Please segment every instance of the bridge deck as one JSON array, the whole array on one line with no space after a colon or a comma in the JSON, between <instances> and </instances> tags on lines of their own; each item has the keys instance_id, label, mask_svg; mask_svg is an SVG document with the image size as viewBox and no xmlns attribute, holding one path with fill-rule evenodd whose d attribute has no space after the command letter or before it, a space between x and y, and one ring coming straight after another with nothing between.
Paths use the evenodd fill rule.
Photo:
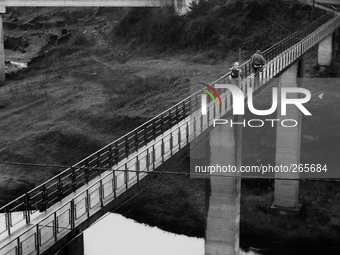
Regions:
<instances>
[{"instance_id":1,"label":"bridge deck","mask_svg":"<svg viewBox=\"0 0 340 255\"><path fill-rule=\"evenodd\" d=\"M137 178L137 172L130 172L126 182L126 175L121 171L105 171L92 180L50 207L45 212L34 211L32 216L29 224L22 220L11 229L11 235L4 231L0 236L0 243L13 243L13 246L10 245L0 250L2 254L16 254L16 239L20 236L22 248L24 250L33 252L36 248L37 242L36 229L31 227L38 225L40 233L39 243L42 244L40 248L40 252L49 247L54 241L56 233L53 233L54 225L58 221L58 231L57 236L58 240L68 233L71 229L70 215L72 206L70 201L74 200L73 204L75 213L75 227L88 217L101 209L101 207L121 194L136 183L147 175L146 170L156 168L180 149L187 144L186 127L190 119L188 118L175 125L153 141L142 147L127 158L121 161L114 169L128 169L133 171L137 170L136 165L136 157L139 157L138 162L140 170ZM24 219L24 214L20 212L12 215L15 222L15 218ZM170 137L177 141L170 146ZM154 159L148 160L146 155L154 157ZM181 139L177 136L181 132ZM151 163L148 167L148 161ZM57 211L57 215L53 214Z\"/></svg>"}]
</instances>

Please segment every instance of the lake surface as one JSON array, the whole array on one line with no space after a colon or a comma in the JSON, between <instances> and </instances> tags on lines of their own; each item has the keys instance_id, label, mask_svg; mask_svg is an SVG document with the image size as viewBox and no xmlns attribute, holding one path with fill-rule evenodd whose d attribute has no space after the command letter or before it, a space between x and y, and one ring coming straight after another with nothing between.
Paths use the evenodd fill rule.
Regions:
<instances>
[{"instance_id":1,"label":"lake surface","mask_svg":"<svg viewBox=\"0 0 340 255\"><path fill-rule=\"evenodd\" d=\"M204 255L204 238L199 238L189 237L166 232L156 227L151 227L147 225L138 223L133 220L124 217L118 214L113 213L109 213L101 220L84 232L84 241L85 255L110 255L114 254L125 255L130 255L134 254L143 255ZM247 253L242 251L240 255L256 255L260 254L251 251Z\"/></svg>"}]
</instances>

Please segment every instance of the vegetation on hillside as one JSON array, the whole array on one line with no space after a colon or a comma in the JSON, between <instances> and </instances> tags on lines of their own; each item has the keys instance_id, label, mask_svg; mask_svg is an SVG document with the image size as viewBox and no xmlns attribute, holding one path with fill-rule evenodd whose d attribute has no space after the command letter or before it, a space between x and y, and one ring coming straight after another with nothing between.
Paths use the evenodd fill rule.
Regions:
<instances>
[{"instance_id":1,"label":"vegetation on hillside","mask_svg":"<svg viewBox=\"0 0 340 255\"><path fill-rule=\"evenodd\" d=\"M181 49L185 48L196 49L206 49L211 47L226 51L241 48L250 50L258 48L262 50L290 34L304 27L314 19L320 16L323 12L312 15L310 6L301 3L295 0L227 0L202 0L193 3L190 9L192 10L185 15L181 16L176 15L173 8L154 9L148 8L136 8L127 13L114 28L114 35L131 42L153 44L162 50L166 50L170 48Z\"/></svg>"}]
</instances>

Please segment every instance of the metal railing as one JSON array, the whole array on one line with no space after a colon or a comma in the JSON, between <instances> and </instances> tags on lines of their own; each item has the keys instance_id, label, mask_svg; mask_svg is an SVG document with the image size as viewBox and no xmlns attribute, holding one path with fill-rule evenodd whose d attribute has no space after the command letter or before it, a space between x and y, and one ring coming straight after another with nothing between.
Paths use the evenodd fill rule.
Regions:
<instances>
[{"instance_id":1,"label":"metal railing","mask_svg":"<svg viewBox=\"0 0 340 255\"><path fill-rule=\"evenodd\" d=\"M220 91L221 98L225 104L217 106L212 102L208 102L208 116L202 116L200 111L201 107L200 91L194 94L130 132L126 135L108 145L49 180L4 206L0 211L5 213L0 216L0 233L7 232L9 236L12 231L23 225L37 221L23 233L10 239L10 241L0 248L0 253L5 255L14 254L39 254L104 206L147 175L147 171L152 171L202 132L211 126L213 118L222 116L231 110L232 102L230 92ZM333 18L328 14L314 22L304 30L296 33L271 47L264 52L268 62L259 77L259 83L255 84L251 74L249 60L240 66L247 77L242 81L241 88L245 92L249 86L257 88L263 85L278 74L308 50L316 45L340 26L340 17ZM229 72L211 84L228 83ZM103 170L103 168L118 170L134 170L134 172L124 171L117 172ZM73 193L73 198L64 198ZM44 217L40 218L40 212L44 212ZM57 204L62 201L61 205Z\"/></svg>"}]
</instances>

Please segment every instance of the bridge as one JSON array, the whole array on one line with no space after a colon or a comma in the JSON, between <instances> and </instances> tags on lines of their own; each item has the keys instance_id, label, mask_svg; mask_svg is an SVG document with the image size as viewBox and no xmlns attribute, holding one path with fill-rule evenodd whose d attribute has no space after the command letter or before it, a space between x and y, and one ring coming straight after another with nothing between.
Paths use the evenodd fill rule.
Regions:
<instances>
[{"instance_id":1,"label":"bridge","mask_svg":"<svg viewBox=\"0 0 340 255\"><path fill-rule=\"evenodd\" d=\"M233 129L226 125L218 127L212 132L213 119L221 118L232 115L232 101L230 92L217 88L224 105L215 105L213 101L207 101L207 115L201 114L201 92L197 92L118 139L47 181L0 208L0 255L44 254L77 254L68 245L73 242L81 244L82 232L107 212L111 211L136 192L143 185L151 179L153 171L160 171L167 164L190 148L200 136L210 134L210 150L227 149L224 160L237 166L241 165L240 149L237 145L242 140L242 128ZM249 61L241 65L244 75L240 87L245 95L250 87L254 90L254 94L260 93L274 78L279 78L281 84L288 83L292 86L297 86L296 77L301 77L303 70L303 58L305 54L318 46L318 62L321 67L331 65L334 34L340 25L339 12L329 12L312 23L303 30L296 32L263 52L267 63L259 77L254 77ZM210 176L210 186L211 192L207 211L206 254L215 254L219 251L225 254L238 254L239 246L240 178L224 178ZM283 214L298 210L298 180L276 180L273 209ZM277 127L277 164L288 162L299 163L301 127L300 122L297 127L292 129L292 136L288 140L283 130ZM227 84L229 72L209 85ZM287 114L301 119L297 109L289 108ZM211 156L211 163L220 160ZM298 174L290 177L296 179L300 178ZM237 116L236 121L242 120Z\"/></svg>"}]
</instances>

